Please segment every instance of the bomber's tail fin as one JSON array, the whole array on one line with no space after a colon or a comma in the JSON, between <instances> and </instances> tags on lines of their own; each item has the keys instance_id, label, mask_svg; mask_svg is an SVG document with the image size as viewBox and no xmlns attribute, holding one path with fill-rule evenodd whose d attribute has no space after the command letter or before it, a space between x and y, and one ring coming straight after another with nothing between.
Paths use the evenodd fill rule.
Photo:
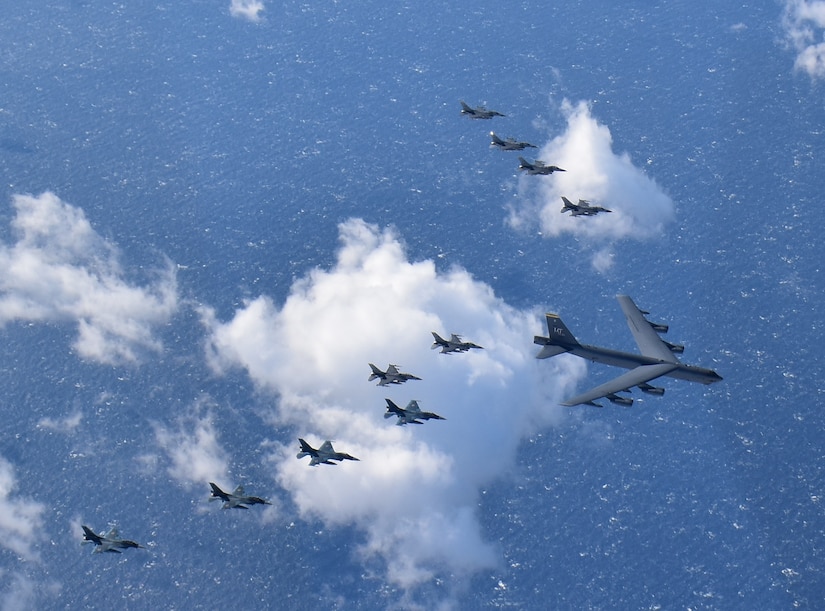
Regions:
<instances>
[{"instance_id":1,"label":"bomber's tail fin","mask_svg":"<svg viewBox=\"0 0 825 611\"><path fill-rule=\"evenodd\" d=\"M548 358L568 351L580 345L558 315L550 313L546 313L546 319L548 330L548 337L534 336L534 343L544 346L536 358Z\"/></svg>"}]
</instances>

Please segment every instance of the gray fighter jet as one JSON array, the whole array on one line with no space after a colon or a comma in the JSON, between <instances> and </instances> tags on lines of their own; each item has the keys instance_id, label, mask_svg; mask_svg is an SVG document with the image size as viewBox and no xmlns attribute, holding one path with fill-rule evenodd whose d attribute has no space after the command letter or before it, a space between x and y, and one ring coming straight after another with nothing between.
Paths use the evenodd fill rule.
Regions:
<instances>
[{"instance_id":1,"label":"gray fighter jet","mask_svg":"<svg viewBox=\"0 0 825 611\"><path fill-rule=\"evenodd\" d=\"M581 199L578 200L578 204L573 204L570 200L561 195L564 205L560 212L562 213L570 211L572 216L594 216L601 212L611 212L613 211L599 206L590 205L589 201Z\"/></svg>"},{"instance_id":2,"label":"gray fighter jet","mask_svg":"<svg viewBox=\"0 0 825 611\"><path fill-rule=\"evenodd\" d=\"M222 508L225 509L231 508L248 509L247 505L261 504L268 505L272 504L268 501L259 497L245 495L244 488L240 485L231 493L224 492L221 488L214 483L210 481L211 495L208 501L223 500Z\"/></svg>"},{"instance_id":3,"label":"gray fighter jet","mask_svg":"<svg viewBox=\"0 0 825 611\"><path fill-rule=\"evenodd\" d=\"M487 110L485 107L481 106L473 108L468 105L462 100L460 102L462 107L461 114L469 116L472 119L490 119L496 116L505 116L505 115L496 111Z\"/></svg>"},{"instance_id":4,"label":"gray fighter jet","mask_svg":"<svg viewBox=\"0 0 825 611\"><path fill-rule=\"evenodd\" d=\"M496 135L493 131L490 132L491 142L491 146L507 151L511 151L522 150L526 148L539 148L528 142L517 141L512 138L502 139Z\"/></svg>"},{"instance_id":5,"label":"gray fighter jet","mask_svg":"<svg viewBox=\"0 0 825 611\"><path fill-rule=\"evenodd\" d=\"M565 406L584 404L602 407L595 400L605 398L614 403L627 406L632 405L634 399L616 394L636 387L647 394L662 396L665 388L651 386L648 382L664 376L706 384L717 382L722 379L715 371L681 363L674 354L684 352L684 347L666 342L659 337L659 333L665 333L669 329L666 325L650 322L644 317L648 312L640 311L629 296L617 295L618 300L641 354L628 353L579 343L567 328L558 315L547 313L546 318L549 337L535 336L534 343L543 346L536 358L542 359L566 353L600 363L626 368L630 371L588 391L563 402Z\"/></svg>"},{"instance_id":6,"label":"gray fighter jet","mask_svg":"<svg viewBox=\"0 0 825 611\"><path fill-rule=\"evenodd\" d=\"M142 548L141 545L133 541L118 538L118 532L117 528L113 527L104 535L96 534L93 530L83 524L84 537L83 544L93 543L95 546L93 552L96 553L108 552L113 553L121 553L119 549L136 548Z\"/></svg>"},{"instance_id":7,"label":"gray fighter jet","mask_svg":"<svg viewBox=\"0 0 825 611\"><path fill-rule=\"evenodd\" d=\"M532 164L522 157L519 157L519 162L518 171L526 171L530 175L548 175L558 171L565 172L566 170L554 165L546 165L542 160L537 160Z\"/></svg>"},{"instance_id":8,"label":"gray fighter jet","mask_svg":"<svg viewBox=\"0 0 825 611\"><path fill-rule=\"evenodd\" d=\"M444 420L446 419L434 413L421 411L416 400L411 400L408 404L406 408L402 408L387 398L385 400L387 404L387 411L384 415L385 419L393 416L397 416L396 425L415 424L424 424L419 420L426 420L431 419Z\"/></svg>"},{"instance_id":9,"label":"gray fighter jet","mask_svg":"<svg viewBox=\"0 0 825 611\"><path fill-rule=\"evenodd\" d=\"M368 382L379 378L378 386L384 386L388 384L401 384L409 380L420 380L422 379L411 374L399 372L397 365L389 364L386 371L382 371L373 364L369 363L372 372L369 377Z\"/></svg>"},{"instance_id":10,"label":"gray fighter jet","mask_svg":"<svg viewBox=\"0 0 825 611\"><path fill-rule=\"evenodd\" d=\"M435 332L431 332L434 339L431 349L441 348L441 353L465 352L471 349L483 349L483 347L471 342L464 342L461 337L455 334L451 334L450 340L446 340L441 337Z\"/></svg>"},{"instance_id":11,"label":"gray fighter jet","mask_svg":"<svg viewBox=\"0 0 825 611\"><path fill-rule=\"evenodd\" d=\"M337 465L334 461L341 461L346 460L359 461L359 459L342 452L336 452L333 447L331 441L327 440L317 449L314 448L303 439L299 438L301 450L297 455L298 460L308 455L311 457L310 466L315 466L319 464Z\"/></svg>"}]
</instances>

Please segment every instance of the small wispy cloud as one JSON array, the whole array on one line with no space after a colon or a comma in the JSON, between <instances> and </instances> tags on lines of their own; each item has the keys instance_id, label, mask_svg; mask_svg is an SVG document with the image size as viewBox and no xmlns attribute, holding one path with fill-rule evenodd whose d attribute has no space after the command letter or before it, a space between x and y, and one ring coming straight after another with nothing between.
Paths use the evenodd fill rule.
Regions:
<instances>
[{"instance_id":1,"label":"small wispy cloud","mask_svg":"<svg viewBox=\"0 0 825 611\"><path fill-rule=\"evenodd\" d=\"M42 517L46 507L42 504L31 500L17 498L13 494L16 487L16 480L13 467L6 459L0 458L0 545L28 560L37 560L37 554L33 547L34 543L41 537Z\"/></svg>"},{"instance_id":2,"label":"small wispy cloud","mask_svg":"<svg viewBox=\"0 0 825 611\"><path fill-rule=\"evenodd\" d=\"M825 40L823 40L825 33L825 0L786 0L782 21L786 39L796 52L795 69L806 73L813 79L825 78Z\"/></svg>"},{"instance_id":3,"label":"small wispy cloud","mask_svg":"<svg viewBox=\"0 0 825 611\"><path fill-rule=\"evenodd\" d=\"M46 322L61 321L76 324L78 333L73 347L82 358L109 364L138 361L139 350L160 350L161 344L153 335L154 328L167 322L178 307L176 276L171 263L157 273L157 281L146 288L128 283L120 266L116 247L96 233L81 210L64 202L52 192L45 192L38 196L16 194L11 201L16 213L11 225L18 240L13 244L0 244L0 327L12 321Z\"/></svg>"},{"instance_id":4,"label":"small wispy cloud","mask_svg":"<svg viewBox=\"0 0 825 611\"><path fill-rule=\"evenodd\" d=\"M70 415L60 419L56 419L49 417L44 417L39 420L37 424L37 428L52 431L64 433L71 433L78 427L81 422L83 417L82 413L78 411Z\"/></svg>"},{"instance_id":5,"label":"small wispy cloud","mask_svg":"<svg viewBox=\"0 0 825 611\"><path fill-rule=\"evenodd\" d=\"M290 494L301 515L321 520L330 525L354 525L367 533L361 554L385 559L389 581L409 589L443 570L460 577L499 562L495 546L486 540L476 512L481 488L513 469L518 445L526 436L563 418L556 402L584 371L561 360L536 361L532 336L543 330L540 312L513 309L495 295L491 288L460 267L439 273L433 261L410 262L396 233L355 219L340 225L341 247L332 270L315 269L294 283L290 295L281 307L264 295L247 303L227 322L218 321L207 307L201 316L209 331L209 356L215 371L237 366L244 368L258 387L279 397L271 422L281 430L285 425L314 445L333 439L336 449L355 455L361 461L313 468L296 457L297 439L286 445L274 445L270 458L279 484ZM443 415L447 420L400 427L383 418L386 397L403 406L415 397L423 408ZM430 349L432 330L444 334L456 332L485 347L470 353L446 356ZM383 368L391 362L423 379L390 388L367 381L370 361Z\"/></svg>"},{"instance_id":6,"label":"small wispy cloud","mask_svg":"<svg viewBox=\"0 0 825 611\"><path fill-rule=\"evenodd\" d=\"M194 405L184 414L178 417L173 428L158 423L154 424L155 437L158 445L166 454L169 460L168 472L173 478L187 487L195 485L202 486L206 491L208 482L213 481L221 485L227 485L229 481L228 456L218 440L218 432L214 424L212 411L207 405L205 400Z\"/></svg>"},{"instance_id":7,"label":"small wispy cloud","mask_svg":"<svg viewBox=\"0 0 825 611\"><path fill-rule=\"evenodd\" d=\"M509 222L513 227L524 228L537 225L546 237L555 237L569 232L594 248L592 265L602 271L612 264L614 243L626 239L648 239L659 234L674 217L674 204L657 184L635 165L627 153L617 154L612 149L612 136L608 127L598 122L591 114L589 107L584 101L574 105L565 99L560 108L567 120L566 130L541 148L537 156L547 163L564 168L567 172L557 172L549 176L522 176L519 180L519 203L511 211ZM562 195L574 202L584 199L613 211L591 217L574 217L562 213Z\"/></svg>"},{"instance_id":8,"label":"small wispy cloud","mask_svg":"<svg viewBox=\"0 0 825 611\"><path fill-rule=\"evenodd\" d=\"M262 19L261 14L265 8L264 3L260 0L232 0L230 6L230 14L235 17L243 18L256 23Z\"/></svg>"}]
</instances>

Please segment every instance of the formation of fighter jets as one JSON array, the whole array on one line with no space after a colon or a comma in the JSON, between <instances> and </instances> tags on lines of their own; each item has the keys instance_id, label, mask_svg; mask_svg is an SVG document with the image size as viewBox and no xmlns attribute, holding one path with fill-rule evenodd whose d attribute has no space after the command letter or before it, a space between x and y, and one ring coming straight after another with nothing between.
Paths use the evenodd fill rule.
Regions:
<instances>
[{"instance_id":1,"label":"formation of fighter jets","mask_svg":"<svg viewBox=\"0 0 825 611\"><path fill-rule=\"evenodd\" d=\"M617 405L631 406L635 399L618 393L630 393L634 387L648 395L663 396L666 389L648 383L663 377L668 377L705 384L715 383L723 379L715 371L697 366L683 364L675 355L684 353L684 346L665 341L659 335L668 332L668 326L646 320L647 312L639 309L628 295L617 295L618 300L640 352L636 354L579 343L557 314L546 313L548 336L534 336L534 343L543 346L535 358L544 359L565 353L596 362L628 369L626 373L562 402L564 406L587 405L603 407L595 401L603 398ZM336 465L340 462L360 460L348 453L336 451L329 439L314 449L304 438L299 438L300 449L296 458L310 457L309 466ZM116 527L112 527L105 535L98 534L83 524L83 544L94 544L94 553L120 553L124 549L144 547L134 541L120 538ZM385 419L396 417L396 425L421 424L427 420L446 420L438 414L421 410L417 400L410 400L406 407L402 408L387 397ZM209 501L221 500L223 509L248 509L252 504L271 505L269 501L261 497L246 495L243 486L238 485L232 493L223 491L216 483L209 482L211 490ZM397 364L389 364L385 372L369 362L371 372L367 381L378 380L377 386L399 385L411 380L422 380L417 376L399 371ZM463 341L459 335L453 333L447 340L434 331L432 349L439 349L442 354L461 353L484 348L474 343ZM593 216L610 210L580 198L576 204L562 195L563 204L562 213L570 212L572 216ZM531 175L549 175L567 170L538 160L531 163L520 156L518 170ZM491 146L506 151L518 151L537 146L510 138L501 139L491 130ZM479 106L474 108L461 101L461 114L474 119L488 120L505 114Z\"/></svg>"},{"instance_id":2,"label":"formation of fighter jets","mask_svg":"<svg viewBox=\"0 0 825 611\"><path fill-rule=\"evenodd\" d=\"M567 198L562 196L564 204L561 213L570 212L573 217L584 216L594 216L601 212L612 212L612 210L599 206L591 205L586 199L579 199L577 205ZM518 157L519 163L518 170L523 171L530 175L550 175L556 172L566 172L563 168L553 165L549 165L540 159L530 162L523 157ZM491 147L506 151L521 151L527 148L539 148L531 143L510 138L501 139L494 131L490 131ZM461 113L475 119L490 119L494 116L506 116L495 111L490 111L483 107L470 108L462 99Z\"/></svg>"},{"instance_id":3,"label":"formation of fighter jets","mask_svg":"<svg viewBox=\"0 0 825 611\"><path fill-rule=\"evenodd\" d=\"M513 138L500 139L492 130L489 134L491 138L491 147L498 148L505 151L519 151L529 148L539 148L529 142L519 141ZM546 165L542 160L537 160L532 164L528 162L523 158L519 157L520 164L518 170L525 170L532 175L549 175L556 171L566 171L561 168L551 165ZM472 119L491 119L495 116L499 116L504 117L505 115L496 111L491 111L482 106L472 108L461 99L461 114L468 116Z\"/></svg>"},{"instance_id":4,"label":"formation of fighter jets","mask_svg":"<svg viewBox=\"0 0 825 611\"><path fill-rule=\"evenodd\" d=\"M317 449L312 447L306 440L299 438L300 450L296 455L298 459L310 456L309 466L316 466L320 464L335 465L344 460L359 461L359 459L347 453L335 451L331 441L327 440ZM445 420L445 418L435 413L421 410L417 400L411 400L404 409L388 398L385 398L387 408L384 418L396 417L396 424L400 426L408 424L421 424L427 420ZM372 363L368 363L371 371L367 381L379 380L376 386L399 385L411 380L421 380L421 378L411 374L400 372L396 365L389 364L385 372ZM443 338L438 333L433 331L432 335L435 340L431 348L435 349L440 348L440 352L444 354L455 352L466 352L472 349L483 349L483 347L471 342L464 342L458 334L451 334L449 341Z\"/></svg>"},{"instance_id":5,"label":"formation of fighter jets","mask_svg":"<svg viewBox=\"0 0 825 611\"><path fill-rule=\"evenodd\" d=\"M579 343L557 314L546 313L548 337L536 336L533 343L543 346L536 358L543 359L566 353L596 362L626 368L630 371L586 392L566 400L561 405L570 406L582 404L602 407L594 401L605 398L615 404L631 406L634 399L617 394L629 391L635 387L647 394L662 396L666 389L653 386L648 383L662 377L668 377L705 384L717 382L723 379L714 371L697 366L682 364L675 355L684 353L684 346L668 343L658 335L668 332L668 325L651 322L645 318L647 312L640 310L629 296L619 294L617 298L626 318L629 327L641 354L628 353Z\"/></svg>"}]
</instances>

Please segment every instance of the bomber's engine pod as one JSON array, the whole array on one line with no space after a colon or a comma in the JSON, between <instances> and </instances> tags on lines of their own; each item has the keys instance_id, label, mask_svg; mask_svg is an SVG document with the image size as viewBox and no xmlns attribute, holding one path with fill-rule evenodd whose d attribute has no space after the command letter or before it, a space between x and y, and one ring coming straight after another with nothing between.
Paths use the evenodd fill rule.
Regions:
<instances>
[{"instance_id":1,"label":"bomber's engine pod","mask_svg":"<svg viewBox=\"0 0 825 611\"><path fill-rule=\"evenodd\" d=\"M685 349L684 345L669 343L671 342L664 341L664 343L672 353L677 354L683 354Z\"/></svg>"},{"instance_id":2,"label":"bomber's engine pod","mask_svg":"<svg viewBox=\"0 0 825 611\"><path fill-rule=\"evenodd\" d=\"M631 407L634 401L632 398L623 397L612 393L605 396L610 401L615 404Z\"/></svg>"},{"instance_id":3,"label":"bomber's engine pod","mask_svg":"<svg viewBox=\"0 0 825 611\"><path fill-rule=\"evenodd\" d=\"M643 384L638 387L643 392L647 394L659 396L663 396L665 392L665 389L661 387L655 387L648 384Z\"/></svg>"}]
</instances>

